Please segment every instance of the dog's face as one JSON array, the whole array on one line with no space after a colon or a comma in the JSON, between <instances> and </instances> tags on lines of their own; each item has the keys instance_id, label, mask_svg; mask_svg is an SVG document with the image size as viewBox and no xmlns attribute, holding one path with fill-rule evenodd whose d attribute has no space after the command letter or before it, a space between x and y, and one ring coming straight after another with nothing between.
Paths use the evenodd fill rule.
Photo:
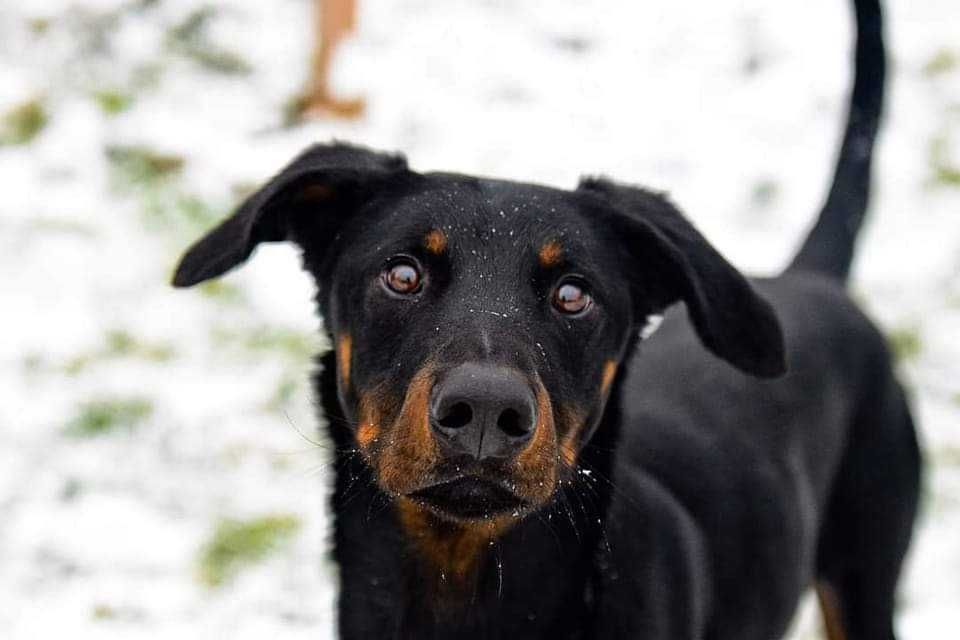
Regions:
<instances>
[{"instance_id":1,"label":"dog's face","mask_svg":"<svg viewBox=\"0 0 960 640\"><path fill-rule=\"evenodd\" d=\"M374 200L342 227L333 248L311 246L315 231L307 229L302 242L310 271L327 287L322 308L337 349L339 396L356 427L356 443L377 472L378 482L390 494L409 496L447 516L465 518L527 510L549 499L564 468L573 468L583 432L600 415L632 326L632 311L623 288L612 231L590 224L573 196L556 190L459 176L433 175L419 177L388 195Z\"/></svg>"},{"instance_id":2,"label":"dog's face","mask_svg":"<svg viewBox=\"0 0 960 640\"><path fill-rule=\"evenodd\" d=\"M650 192L589 180L573 191L447 174L421 174L410 171L402 159L340 144L310 148L185 255L174 281L184 287L220 274L247 258L259 241L290 239L302 246L305 266L318 281L320 309L336 350L338 395L358 447L385 493L421 505L446 520L469 521L510 513L525 514L549 502L562 478L576 468L579 453L598 424L629 347L649 316L678 300L684 300L703 343L718 355L755 376L777 375L784 369L780 329L769 307L666 201Z\"/></svg>"}]
</instances>

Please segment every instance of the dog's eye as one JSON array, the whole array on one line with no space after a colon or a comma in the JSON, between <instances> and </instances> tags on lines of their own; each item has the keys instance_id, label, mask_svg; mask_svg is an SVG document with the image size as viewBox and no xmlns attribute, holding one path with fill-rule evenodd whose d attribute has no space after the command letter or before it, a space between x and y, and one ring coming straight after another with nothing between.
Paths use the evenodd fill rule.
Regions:
<instances>
[{"instance_id":1,"label":"dog's eye","mask_svg":"<svg viewBox=\"0 0 960 640\"><path fill-rule=\"evenodd\" d=\"M410 261L406 260L397 260L392 263L383 271L381 276L383 282L388 289L395 293L402 294L412 294L417 292L421 288L422 278L420 271L417 266Z\"/></svg>"},{"instance_id":2,"label":"dog's eye","mask_svg":"<svg viewBox=\"0 0 960 640\"><path fill-rule=\"evenodd\" d=\"M586 310L592 303L592 298L583 285L575 281L568 280L559 284L554 292L552 301L555 308L562 313L567 314L577 314Z\"/></svg>"}]
</instances>

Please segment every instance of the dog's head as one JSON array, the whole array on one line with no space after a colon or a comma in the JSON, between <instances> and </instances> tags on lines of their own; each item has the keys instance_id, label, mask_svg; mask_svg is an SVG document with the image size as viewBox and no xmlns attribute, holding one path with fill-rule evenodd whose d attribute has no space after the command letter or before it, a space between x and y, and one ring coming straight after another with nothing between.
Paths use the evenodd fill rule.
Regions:
<instances>
[{"instance_id":1,"label":"dog's head","mask_svg":"<svg viewBox=\"0 0 960 640\"><path fill-rule=\"evenodd\" d=\"M600 180L586 180L574 191L449 174L411 172L402 158L335 143L309 148L186 253L174 277L175 286L189 286L220 275L244 261L260 242L290 240L302 247L305 266L318 282L320 309L336 350L339 399L355 439L383 491L425 506L442 518L467 522L510 512L527 513L549 501L561 479L576 467L578 454L600 420L621 364L647 318L679 300L685 303L697 333L708 350L746 372L767 378L784 371L783 336L771 308L665 199L653 193Z\"/></svg>"}]
</instances>

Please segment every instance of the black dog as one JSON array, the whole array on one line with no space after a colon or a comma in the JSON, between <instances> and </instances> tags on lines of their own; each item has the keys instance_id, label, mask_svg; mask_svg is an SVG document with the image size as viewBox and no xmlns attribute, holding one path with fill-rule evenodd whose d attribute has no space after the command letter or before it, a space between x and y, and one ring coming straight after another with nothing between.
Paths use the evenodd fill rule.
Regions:
<instances>
[{"instance_id":1,"label":"black dog","mask_svg":"<svg viewBox=\"0 0 960 640\"><path fill-rule=\"evenodd\" d=\"M323 356L316 381L337 450L334 551L340 566L339 632L345 638L545 638L770 639L782 636L805 589L818 583L831 639L893 639L894 591L917 507L920 457L910 416L883 338L843 292L856 232L866 207L872 148L882 104L884 58L878 2L857 0L856 83L834 184L816 226L792 265L778 278L748 281L724 260L662 195L592 178L573 191L468 176L411 172L402 158L339 144L314 146L299 157L184 255L173 282L182 288L219 275L246 260L259 242L293 240L319 286L317 302L336 350ZM666 310L662 328L646 341L648 318Z\"/></svg>"}]
</instances>

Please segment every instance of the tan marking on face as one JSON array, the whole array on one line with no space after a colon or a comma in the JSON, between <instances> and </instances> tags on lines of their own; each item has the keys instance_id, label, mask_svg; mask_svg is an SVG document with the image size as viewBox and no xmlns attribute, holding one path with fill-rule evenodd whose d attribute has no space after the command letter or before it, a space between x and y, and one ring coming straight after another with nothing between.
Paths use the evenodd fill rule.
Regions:
<instances>
[{"instance_id":1,"label":"tan marking on face","mask_svg":"<svg viewBox=\"0 0 960 640\"><path fill-rule=\"evenodd\" d=\"M604 364L602 374L600 390L601 396L606 397L609 392L617 371L618 366L618 362L614 360L607 360Z\"/></svg>"},{"instance_id":2,"label":"tan marking on face","mask_svg":"<svg viewBox=\"0 0 960 640\"><path fill-rule=\"evenodd\" d=\"M545 268L556 266L561 262L563 254L561 244L556 240L550 240L541 247L538 253L538 259L541 266Z\"/></svg>"},{"instance_id":3,"label":"tan marking on face","mask_svg":"<svg viewBox=\"0 0 960 640\"><path fill-rule=\"evenodd\" d=\"M585 417L580 412L572 410L567 410L562 412L565 416L563 422L567 423L567 430L559 445L560 455L562 460L566 466L572 469L576 467L576 463L579 451L579 438L585 423Z\"/></svg>"},{"instance_id":4,"label":"tan marking on face","mask_svg":"<svg viewBox=\"0 0 960 640\"><path fill-rule=\"evenodd\" d=\"M467 523L457 523L441 519L408 498L400 498L396 504L401 525L417 550L435 573L452 582L454 586L463 585L478 567L483 551L510 527L514 519L504 516Z\"/></svg>"},{"instance_id":5,"label":"tan marking on face","mask_svg":"<svg viewBox=\"0 0 960 640\"><path fill-rule=\"evenodd\" d=\"M560 448L561 457L568 468L575 468L578 454L577 439L580 429L578 428L567 434L561 443Z\"/></svg>"},{"instance_id":6,"label":"tan marking on face","mask_svg":"<svg viewBox=\"0 0 960 640\"><path fill-rule=\"evenodd\" d=\"M571 425L560 444L561 458L569 468L575 468L579 450L579 437L586 420L584 416L576 416L575 412L571 412ZM618 362L614 360L607 360L603 365L600 384L600 406L602 406L609 393L618 368Z\"/></svg>"},{"instance_id":7,"label":"tan marking on face","mask_svg":"<svg viewBox=\"0 0 960 640\"><path fill-rule=\"evenodd\" d=\"M384 417L382 406L382 400L376 392L366 392L359 395L358 412L358 419L359 423L356 433L356 440L365 456L369 458L370 448L376 441L380 434Z\"/></svg>"},{"instance_id":8,"label":"tan marking on face","mask_svg":"<svg viewBox=\"0 0 960 640\"><path fill-rule=\"evenodd\" d=\"M396 495L401 495L417 489L437 461L437 447L429 422L429 400L434 380L433 368L428 365L420 369L411 380L398 416L389 430L377 466L379 483L385 490Z\"/></svg>"},{"instance_id":9,"label":"tan marking on face","mask_svg":"<svg viewBox=\"0 0 960 640\"><path fill-rule=\"evenodd\" d=\"M549 395L543 385L538 380L535 392L537 404L537 420L534 434L530 442L520 453L514 462L514 483L516 492L534 504L541 504L547 501L553 493L557 479L557 466L558 444L552 404Z\"/></svg>"},{"instance_id":10,"label":"tan marking on face","mask_svg":"<svg viewBox=\"0 0 960 640\"><path fill-rule=\"evenodd\" d=\"M440 229L433 229L426 234L423 244L427 251L435 255L440 255L446 250L447 244L447 235Z\"/></svg>"},{"instance_id":11,"label":"tan marking on face","mask_svg":"<svg viewBox=\"0 0 960 640\"><path fill-rule=\"evenodd\" d=\"M357 433L357 440L361 447L367 448L376 440L379 433L379 426L372 422L364 422L360 424Z\"/></svg>"},{"instance_id":12,"label":"tan marking on face","mask_svg":"<svg viewBox=\"0 0 960 640\"><path fill-rule=\"evenodd\" d=\"M349 388L350 384L351 365L352 363L352 338L350 334L343 334L339 339L337 345L337 359L340 378L344 389Z\"/></svg>"}]
</instances>

